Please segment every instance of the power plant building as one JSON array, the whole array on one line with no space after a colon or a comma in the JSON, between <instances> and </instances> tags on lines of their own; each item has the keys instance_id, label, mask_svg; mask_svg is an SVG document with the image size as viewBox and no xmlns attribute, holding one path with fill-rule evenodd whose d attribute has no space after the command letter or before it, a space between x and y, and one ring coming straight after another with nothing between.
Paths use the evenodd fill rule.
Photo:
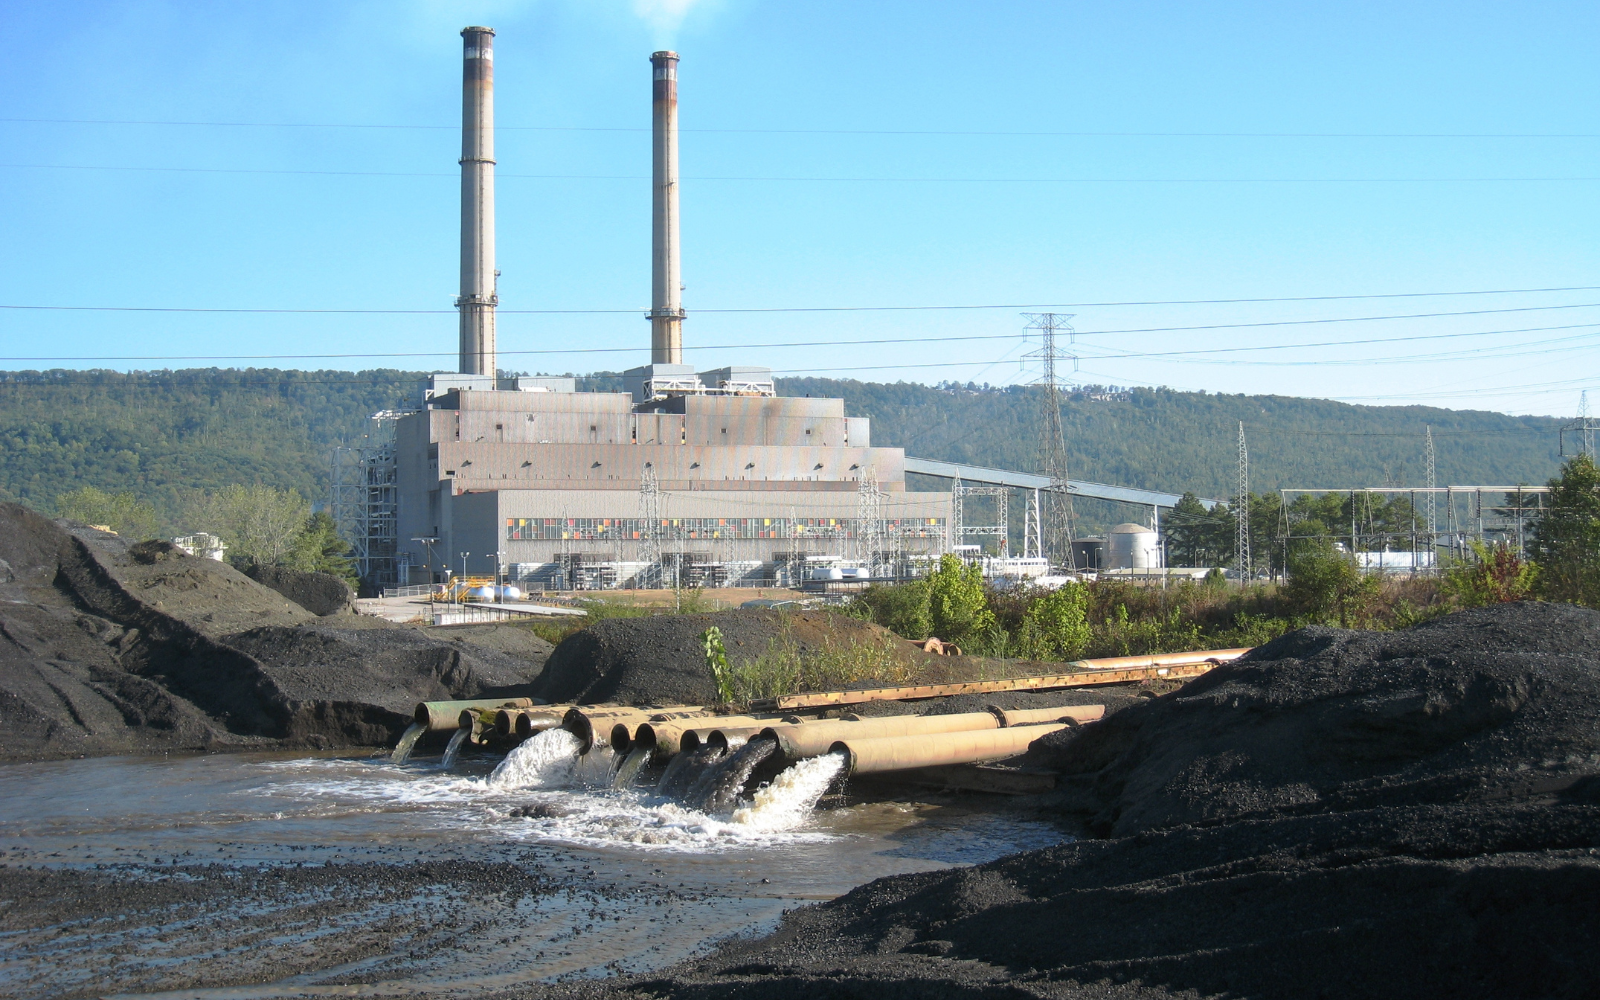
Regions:
<instances>
[{"instance_id":1,"label":"power plant building","mask_svg":"<svg viewBox=\"0 0 1600 1000\"><path fill-rule=\"evenodd\" d=\"M503 569L510 577L561 588L792 583L807 577L807 563L855 566L874 576L895 572L949 547L950 492L906 492L904 450L872 446L868 420L846 415L842 399L777 397L770 368L735 366L701 372L682 362L677 176L676 53L658 52L651 56L655 130L650 364L625 372L625 392L577 392L573 378L502 378L496 374L493 191L492 29L465 29L460 374L435 375L422 388L413 411L392 415L393 441L384 460L367 468L367 494L388 496L383 532L394 549L393 567L378 584L436 583L451 573L482 577Z\"/></svg>"}]
</instances>

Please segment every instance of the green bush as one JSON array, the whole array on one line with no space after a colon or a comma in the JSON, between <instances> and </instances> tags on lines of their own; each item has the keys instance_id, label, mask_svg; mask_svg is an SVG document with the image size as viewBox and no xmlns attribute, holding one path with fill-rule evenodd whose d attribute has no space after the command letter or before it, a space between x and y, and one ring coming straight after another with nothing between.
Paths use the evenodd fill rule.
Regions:
<instances>
[{"instance_id":1,"label":"green bush","mask_svg":"<svg viewBox=\"0 0 1600 1000\"><path fill-rule=\"evenodd\" d=\"M927 580L918 580L903 584L871 586L846 606L848 613L880 625L907 639L922 640L933 634L929 585Z\"/></svg>"},{"instance_id":2,"label":"green bush","mask_svg":"<svg viewBox=\"0 0 1600 1000\"><path fill-rule=\"evenodd\" d=\"M1441 584L1441 594L1459 607L1478 607L1527 599L1531 596L1538 581L1537 567L1519 556L1507 546L1499 545L1491 549L1479 540L1472 540L1473 560L1452 567L1447 571Z\"/></svg>"},{"instance_id":3,"label":"green bush","mask_svg":"<svg viewBox=\"0 0 1600 1000\"><path fill-rule=\"evenodd\" d=\"M976 564L966 564L954 556L947 554L941 557L939 567L927 579L931 633L942 639L960 644L973 640L996 626L996 619L988 604L981 567Z\"/></svg>"},{"instance_id":4,"label":"green bush","mask_svg":"<svg viewBox=\"0 0 1600 1000\"><path fill-rule=\"evenodd\" d=\"M1086 586L1076 583L1068 583L1033 599L1024 615L1018 638L1019 654L1034 659L1057 660L1075 660L1082 657L1093 637L1088 618L1089 599Z\"/></svg>"},{"instance_id":5,"label":"green bush","mask_svg":"<svg viewBox=\"0 0 1600 1000\"><path fill-rule=\"evenodd\" d=\"M1381 588L1378 577L1362 574L1353 557L1326 546L1304 550L1290 559L1290 577L1284 592L1286 603L1294 613L1310 622L1336 625L1346 628L1368 627Z\"/></svg>"}]
</instances>

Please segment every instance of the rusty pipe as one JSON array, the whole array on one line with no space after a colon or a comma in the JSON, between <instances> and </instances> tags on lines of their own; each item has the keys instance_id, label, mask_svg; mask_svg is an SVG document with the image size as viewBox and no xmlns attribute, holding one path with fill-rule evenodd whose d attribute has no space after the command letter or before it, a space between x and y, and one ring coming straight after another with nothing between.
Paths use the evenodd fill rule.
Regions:
<instances>
[{"instance_id":1,"label":"rusty pipe","mask_svg":"<svg viewBox=\"0 0 1600 1000\"><path fill-rule=\"evenodd\" d=\"M943 765L966 764L1014 756L1025 751L1030 743L1044 735L1066 727L1062 724L1047 724L995 729L869 738L834 741L827 750L831 753L841 753L846 756L849 774L880 773Z\"/></svg>"},{"instance_id":2,"label":"rusty pipe","mask_svg":"<svg viewBox=\"0 0 1600 1000\"><path fill-rule=\"evenodd\" d=\"M518 739L525 740L540 732L560 726L563 716L553 714L537 713L524 711L519 714L515 721L515 732Z\"/></svg>"},{"instance_id":3,"label":"rusty pipe","mask_svg":"<svg viewBox=\"0 0 1600 1000\"><path fill-rule=\"evenodd\" d=\"M1078 724L1096 721L1104 717L1105 705L1079 705L1027 710L1005 710L992 706L988 709L1000 719L1002 727L1024 726L1069 720Z\"/></svg>"},{"instance_id":4,"label":"rusty pipe","mask_svg":"<svg viewBox=\"0 0 1600 1000\"><path fill-rule=\"evenodd\" d=\"M680 752L685 734L704 730L708 733L713 728L746 726L753 725L758 729L775 721L772 717L763 718L754 716L729 716L715 717L716 726L706 726L708 719L706 715L694 716L678 716L667 721L660 721L660 715L638 725L632 735L632 744L654 748L657 761ZM694 741L697 745L705 743L703 737L696 737Z\"/></svg>"},{"instance_id":5,"label":"rusty pipe","mask_svg":"<svg viewBox=\"0 0 1600 1000\"><path fill-rule=\"evenodd\" d=\"M740 726L693 730L683 735L682 746L683 752L689 752L701 745L731 748L741 744L761 732L764 727L758 726Z\"/></svg>"},{"instance_id":6,"label":"rusty pipe","mask_svg":"<svg viewBox=\"0 0 1600 1000\"><path fill-rule=\"evenodd\" d=\"M450 731L459 727L460 713L464 710L482 710L493 711L503 708L531 708L538 704L534 698L515 698L511 699L488 699L428 702L417 703L413 713L413 722L424 726L430 731ZM559 711L556 706L543 706Z\"/></svg>"},{"instance_id":7,"label":"rusty pipe","mask_svg":"<svg viewBox=\"0 0 1600 1000\"><path fill-rule=\"evenodd\" d=\"M1250 651L1250 647L1215 650L1153 654L1134 656L1111 657L1072 661L1065 666L1091 670L1110 670L1149 667L1164 667L1194 665L1208 662L1227 663Z\"/></svg>"},{"instance_id":8,"label":"rusty pipe","mask_svg":"<svg viewBox=\"0 0 1600 1000\"><path fill-rule=\"evenodd\" d=\"M582 753L587 753L597 741L597 730L601 742L608 742L615 724L635 724L650 716L651 711L634 708L616 708L592 709L573 707L564 714L561 725L579 739Z\"/></svg>"},{"instance_id":9,"label":"rusty pipe","mask_svg":"<svg viewBox=\"0 0 1600 1000\"><path fill-rule=\"evenodd\" d=\"M921 716L891 716L854 721L830 720L764 728L759 735L777 740L781 751L788 759L795 760L827 753L836 741L908 736L924 736L944 733L979 730L992 730L1000 727L1000 720L993 712L982 712Z\"/></svg>"}]
</instances>

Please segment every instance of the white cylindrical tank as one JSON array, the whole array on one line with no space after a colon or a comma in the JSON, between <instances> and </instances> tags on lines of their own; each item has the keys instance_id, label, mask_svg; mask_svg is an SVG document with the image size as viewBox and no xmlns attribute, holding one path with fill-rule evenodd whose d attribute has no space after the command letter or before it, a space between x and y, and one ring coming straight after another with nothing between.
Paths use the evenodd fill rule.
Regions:
<instances>
[{"instance_id":1,"label":"white cylindrical tank","mask_svg":"<svg viewBox=\"0 0 1600 1000\"><path fill-rule=\"evenodd\" d=\"M1140 570L1160 568L1162 561L1158 534L1149 527L1134 523L1124 523L1111 528L1106 537L1106 568Z\"/></svg>"}]
</instances>

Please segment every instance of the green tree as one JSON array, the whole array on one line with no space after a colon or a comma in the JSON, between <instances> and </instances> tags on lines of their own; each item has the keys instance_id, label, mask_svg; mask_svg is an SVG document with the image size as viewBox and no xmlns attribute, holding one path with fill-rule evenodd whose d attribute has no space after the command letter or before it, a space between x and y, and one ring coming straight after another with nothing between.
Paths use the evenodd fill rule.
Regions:
<instances>
[{"instance_id":1,"label":"green tree","mask_svg":"<svg viewBox=\"0 0 1600 1000\"><path fill-rule=\"evenodd\" d=\"M1588 455L1578 455L1564 465L1559 476L1549 481L1548 506L1533 526L1532 552L1539 569L1539 593L1547 599L1600 608L1600 471Z\"/></svg>"},{"instance_id":2,"label":"green tree","mask_svg":"<svg viewBox=\"0 0 1600 1000\"><path fill-rule=\"evenodd\" d=\"M1481 541L1472 540L1471 544L1476 559L1448 569L1441 583L1441 593L1461 607L1477 607L1526 599L1531 596L1537 581L1537 566L1519 557L1509 546L1498 545L1491 549Z\"/></svg>"},{"instance_id":3,"label":"green tree","mask_svg":"<svg viewBox=\"0 0 1600 1000\"><path fill-rule=\"evenodd\" d=\"M92 486L83 486L56 497L55 505L58 516L86 524L107 526L118 534L139 541L154 537L156 530L156 515L152 504L141 501L130 491L109 493Z\"/></svg>"},{"instance_id":4,"label":"green tree","mask_svg":"<svg viewBox=\"0 0 1600 1000\"><path fill-rule=\"evenodd\" d=\"M941 557L939 568L929 575L927 582L929 593L930 622L933 634L956 643L968 642L997 626L996 618L989 606L984 586L981 567L976 564L965 564L953 555L947 554Z\"/></svg>"},{"instance_id":5,"label":"green tree","mask_svg":"<svg viewBox=\"0 0 1600 1000\"><path fill-rule=\"evenodd\" d=\"M1032 658L1072 660L1081 658L1091 639L1091 629L1088 618L1089 602L1087 588L1079 583L1068 583L1035 599L1024 614L1021 632L1023 645Z\"/></svg>"},{"instance_id":6,"label":"green tree","mask_svg":"<svg viewBox=\"0 0 1600 1000\"><path fill-rule=\"evenodd\" d=\"M290 567L301 571L327 573L344 579L354 587L358 583L354 563L347 556L352 546L338 534L336 522L325 512L317 512L308 519L300 534L295 540L287 561Z\"/></svg>"},{"instance_id":7,"label":"green tree","mask_svg":"<svg viewBox=\"0 0 1600 1000\"><path fill-rule=\"evenodd\" d=\"M242 566L254 563L277 565L289 562L309 521L309 504L297 491L261 485L245 486L234 483L200 500L190 517L197 530L208 531L221 537L227 546L229 560Z\"/></svg>"}]
</instances>

